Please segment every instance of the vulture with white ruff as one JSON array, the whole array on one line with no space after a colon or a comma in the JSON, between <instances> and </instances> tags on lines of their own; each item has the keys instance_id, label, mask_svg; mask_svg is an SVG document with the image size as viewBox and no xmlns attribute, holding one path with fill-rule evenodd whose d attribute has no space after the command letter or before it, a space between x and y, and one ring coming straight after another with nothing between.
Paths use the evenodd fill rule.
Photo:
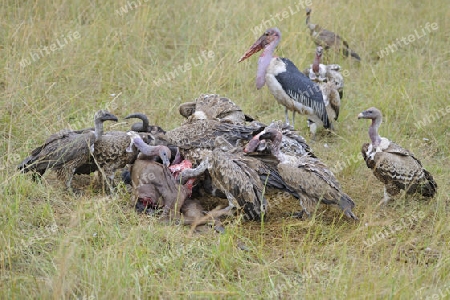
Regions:
<instances>
[{"instance_id":1,"label":"vulture with white ruff","mask_svg":"<svg viewBox=\"0 0 450 300\"><path fill-rule=\"evenodd\" d=\"M272 154L277 158L278 162L277 169L280 175L288 186L295 191L294 196L299 200L303 209L302 214L305 213L308 217L315 211L316 207L320 202L339 206L347 217L357 220L358 218L353 214L352 210L355 205L352 199L346 194L342 190L339 183L332 172L318 159L307 155L301 156L295 156L286 154L280 151L280 147L282 139L282 134L278 129L268 127L252 139L245 148L245 152L250 152L255 151L260 141L266 139L271 141L270 147Z\"/></svg>"},{"instance_id":2,"label":"vulture with white ruff","mask_svg":"<svg viewBox=\"0 0 450 300\"><path fill-rule=\"evenodd\" d=\"M314 61L310 68L303 71L303 73L319 86L322 93L327 112L331 122L332 122L338 119L340 107L340 100L343 93L343 76L339 73L340 65L333 65L327 66L320 63L323 52L323 48L319 45L316 50L316 53ZM308 124L312 137L314 137L317 129L318 124L312 119L308 119ZM334 130L333 122L331 124L330 128Z\"/></svg>"},{"instance_id":3,"label":"vulture with white ruff","mask_svg":"<svg viewBox=\"0 0 450 300\"><path fill-rule=\"evenodd\" d=\"M313 82L331 82L335 85L341 99L343 98L344 79L341 73L341 69L340 65L336 64L325 65L321 63L323 52L323 47L317 46L314 60L310 67L304 70L303 73L310 78Z\"/></svg>"},{"instance_id":4,"label":"vulture with white ruff","mask_svg":"<svg viewBox=\"0 0 450 300\"><path fill-rule=\"evenodd\" d=\"M382 115L381 111L373 107L362 112L358 115L358 119L368 119L373 120L369 129L369 135L371 143L364 143L361 150L364 159L368 168L372 169L374 174L384 185L384 197L381 203L387 203L391 197L398 195L402 189L408 194L418 193L426 197L433 197L437 190L437 185L432 176L428 171L423 168L421 163L412 153L386 138L382 137L378 134L378 129L382 121Z\"/></svg>"}]
</instances>

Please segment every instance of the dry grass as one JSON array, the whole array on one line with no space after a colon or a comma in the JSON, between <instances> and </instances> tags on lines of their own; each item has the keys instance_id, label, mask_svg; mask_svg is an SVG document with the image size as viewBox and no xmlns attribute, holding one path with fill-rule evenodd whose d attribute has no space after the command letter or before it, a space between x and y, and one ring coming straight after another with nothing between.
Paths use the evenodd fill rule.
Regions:
<instances>
[{"instance_id":1,"label":"dry grass","mask_svg":"<svg viewBox=\"0 0 450 300\"><path fill-rule=\"evenodd\" d=\"M280 3L229 1L140 1L141 5L120 16L115 11L128 3L124 1L111 2L47 0L30 3L5 0L0 10L1 27L0 60L3 66L0 81L1 120L0 195L0 299L46 298L65 299L169 298L354 299L403 299L450 296L449 273L449 224L446 219L449 208L450 161L449 100L450 57L448 47L450 41L449 4L444 0L427 3L407 0L366 2L353 0L336 2L313 1L312 22L339 32L362 57L362 64L356 64L329 53L329 59L347 70L345 93L336 135L322 134L313 146L315 153L331 167L346 163L346 167L336 175L357 206L354 211L361 219L357 224L340 217L339 211L321 206L313 220L301 221L286 218L283 212L298 209L298 202L291 198L278 201L276 195L269 198L275 205L270 219L264 223L229 223L225 235L210 233L187 238L188 228L160 225L153 219L136 215L124 190L113 200L88 185L84 196L75 198L66 194L62 186L49 175L42 184L32 182L29 175L21 175L15 169L18 162L50 134L68 126L77 129L91 126L93 113L103 107L120 116L139 111L149 114L151 122L168 129L176 127L182 120L177 111L178 105L203 93L217 93L231 98L249 114L265 122L284 117L284 109L277 105L267 88L257 91L255 87L256 57L237 65L237 60L256 38L251 29L291 6L293 12L303 2L277 1ZM438 182L440 194L431 201L404 197L382 208L374 208L382 197L382 186L364 165L359 154L360 145L367 140L368 122L356 120L357 113L371 106L379 107L386 115L380 133L408 148L419 157ZM304 14L303 10L276 23L284 35L276 53L294 61L301 70L313 59L314 47L304 25ZM393 42L421 30L427 22L437 23L438 29L378 60L375 54ZM158 86L155 82L177 69L176 78ZM440 116L422 128L415 126L426 117L436 114ZM307 135L306 120L298 116L296 126ZM59 41L63 47L47 54L44 49ZM195 66L185 72L179 69L188 62ZM202 51L214 53L209 60L202 56ZM122 122L114 127L125 130L129 125ZM31 63L23 67L19 64L25 57ZM239 250L239 243L245 244L250 251Z\"/></svg>"}]
</instances>

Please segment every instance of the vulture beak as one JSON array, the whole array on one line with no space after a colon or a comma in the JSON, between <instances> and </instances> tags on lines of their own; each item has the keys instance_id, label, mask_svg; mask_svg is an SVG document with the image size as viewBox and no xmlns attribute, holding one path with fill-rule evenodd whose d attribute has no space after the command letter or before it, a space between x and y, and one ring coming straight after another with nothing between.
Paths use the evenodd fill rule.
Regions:
<instances>
[{"instance_id":1,"label":"vulture beak","mask_svg":"<svg viewBox=\"0 0 450 300\"><path fill-rule=\"evenodd\" d=\"M252 138L248 143L244 149L244 152L247 153L253 152L257 150L261 143L261 135L265 134L265 130L263 130Z\"/></svg>"},{"instance_id":2,"label":"vulture beak","mask_svg":"<svg viewBox=\"0 0 450 300\"><path fill-rule=\"evenodd\" d=\"M362 113L358 114L358 119L360 119L364 118L364 112L360 112Z\"/></svg>"},{"instance_id":3,"label":"vulture beak","mask_svg":"<svg viewBox=\"0 0 450 300\"><path fill-rule=\"evenodd\" d=\"M114 115L110 113L107 114L101 119L106 120L118 122L118 118Z\"/></svg>"},{"instance_id":4,"label":"vulture beak","mask_svg":"<svg viewBox=\"0 0 450 300\"><path fill-rule=\"evenodd\" d=\"M246 52L239 60L238 63L248 58L254 54L262 50L268 44L266 40L266 36L264 33Z\"/></svg>"},{"instance_id":5,"label":"vulture beak","mask_svg":"<svg viewBox=\"0 0 450 300\"><path fill-rule=\"evenodd\" d=\"M259 138L255 136L255 137L250 140L244 149L244 152L247 153L254 152L257 148L259 146L260 142Z\"/></svg>"},{"instance_id":6,"label":"vulture beak","mask_svg":"<svg viewBox=\"0 0 450 300\"><path fill-rule=\"evenodd\" d=\"M166 157L168 156L164 156L163 161L163 165L166 165L164 166L169 167L170 166L170 162L168 158Z\"/></svg>"}]
</instances>

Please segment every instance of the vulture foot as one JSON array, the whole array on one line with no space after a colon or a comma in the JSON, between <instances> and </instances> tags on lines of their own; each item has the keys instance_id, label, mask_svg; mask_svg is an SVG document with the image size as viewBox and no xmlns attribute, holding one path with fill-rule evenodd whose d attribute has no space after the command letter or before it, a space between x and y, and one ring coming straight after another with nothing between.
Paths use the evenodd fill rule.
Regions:
<instances>
[{"instance_id":1,"label":"vulture foot","mask_svg":"<svg viewBox=\"0 0 450 300\"><path fill-rule=\"evenodd\" d=\"M303 219L304 214L307 218L307 214L303 209L302 211L296 212L291 215L291 217L299 219Z\"/></svg>"}]
</instances>

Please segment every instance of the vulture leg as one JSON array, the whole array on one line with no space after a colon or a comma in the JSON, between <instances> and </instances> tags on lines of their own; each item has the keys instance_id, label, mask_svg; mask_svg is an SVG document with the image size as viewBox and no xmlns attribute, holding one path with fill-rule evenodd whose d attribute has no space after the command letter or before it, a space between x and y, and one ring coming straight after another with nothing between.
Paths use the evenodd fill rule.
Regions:
<instances>
[{"instance_id":1,"label":"vulture leg","mask_svg":"<svg viewBox=\"0 0 450 300\"><path fill-rule=\"evenodd\" d=\"M71 172L67 174L66 175L67 180L66 182L66 186L69 191L74 192L74 190L72 188L71 183L72 185L72 180L76 169L74 168L73 167L72 172Z\"/></svg>"},{"instance_id":2,"label":"vulture leg","mask_svg":"<svg viewBox=\"0 0 450 300\"><path fill-rule=\"evenodd\" d=\"M400 193L400 191L395 184L385 184L384 189L384 194L383 198L378 205L379 206L385 204L387 204L391 199L393 197Z\"/></svg>"},{"instance_id":3,"label":"vulture leg","mask_svg":"<svg viewBox=\"0 0 450 300\"><path fill-rule=\"evenodd\" d=\"M221 189L225 194L228 200L229 204L224 210L225 210L230 214L231 214L231 210L236 207L235 206L234 203L237 203L237 201L233 195L227 191L223 189Z\"/></svg>"},{"instance_id":4,"label":"vulture leg","mask_svg":"<svg viewBox=\"0 0 450 300\"><path fill-rule=\"evenodd\" d=\"M387 191L386 185L384 188L384 195L383 199L379 202L378 206L384 205L388 203L390 201L391 197Z\"/></svg>"}]
</instances>

